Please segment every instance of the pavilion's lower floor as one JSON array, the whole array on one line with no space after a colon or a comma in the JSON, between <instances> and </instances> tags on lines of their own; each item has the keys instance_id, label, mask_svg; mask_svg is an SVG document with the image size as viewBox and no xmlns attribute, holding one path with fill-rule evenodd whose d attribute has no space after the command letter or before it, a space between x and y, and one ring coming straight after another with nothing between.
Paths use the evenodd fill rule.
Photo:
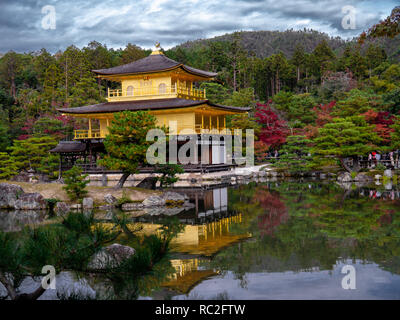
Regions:
<instances>
[{"instance_id":1,"label":"pavilion's lower floor","mask_svg":"<svg viewBox=\"0 0 400 320\"><path fill-rule=\"evenodd\" d=\"M50 152L54 153L58 153L60 157L59 173L69 170L74 166L82 168L83 172L95 174L102 173L122 173L119 171L107 169L98 165L98 161L106 151L102 139L91 139L89 140L69 141L61 142ZM169 162L181 164L185 172L204 172L202 173L230 170L234 166L227 155L225 139L214 138L207 141L196 141L196 145L193 149L196 155L195 160L183 163L180 162L180 158L176 157L179 153L181 148L188 141L177 141L177 155L173 157L169 153L166 159L168 164ZM157 170L156 166L148 165L138 167L140 173L153 173ZM171 161L172 157L175 161Z\"/></svg>"}]
</instances>

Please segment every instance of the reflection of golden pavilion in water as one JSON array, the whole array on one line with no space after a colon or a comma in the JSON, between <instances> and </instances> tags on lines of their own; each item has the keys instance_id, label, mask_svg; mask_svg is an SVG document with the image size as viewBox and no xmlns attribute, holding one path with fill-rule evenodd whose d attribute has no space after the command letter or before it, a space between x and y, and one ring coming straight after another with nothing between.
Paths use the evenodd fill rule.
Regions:
<instances>
[{"instance_id":1,"label":"reflection of golden pavilion in water","mask_svg":"<svg viewBox=\"0 0 400 320\"><path fill-rule=\"evenodd\" d=\"M184 232L178 236L173 243L173 251L181 252L205 256L211 256L224 248L236 242L250 237L251 235L247 233L243 234L233 234L230 229L233 225L242 223L242 214L229 217L199 226L186 226ZM170 261L176 272L164 286L182 293L188 293L195 285L209 277L219 274L216 270L204 269L200 266L202 262L206 262L210 259L204 258L195 258L193 259L174 259Z\"/></svg>"},{"instance_id":2,"label":"reflection of golden pavilion in water","mask_svg":"<svg viewBox=\"0 0 400 320\"><path fill-rule=\"evenodd\" d=\"M169 281L163 283L163 286L178 292L188 294L195 285L209 277L213 276L218 275L218 271L202 269L200 266L202 260L196 258L194 259L175 259L171 260L171 265L175 268L176 272L171 276Z\"/></svg>"},{"instance_id":3,"label":"reflection of golden pavilion in water","mask_svg":"<svg viewBox=\"0 0 400 320\"><path fill-rule=\"evenodd\" d=\"M189 198L194 200L196 205L196 217L200 219L200 224L185 225L183 232L172 242L171 247L174 252L184 253L203 256L203 258L181 259L173 259L171 262L176 272L164 286L182 293L187 293L198 283L207 278L219 274L214 270L208 270L201 267L202 262L208 261L211 256L217 253L224 248L229 246L239 241L250 237L250 233L235 233L232 229L243 222L243 217L241 213L229 216L227 212L228 198L227 188L218 189L203 191L197 191L192 194L187 194ZM161 225L154 223L142 223L144 234L154 234ZM181 220L186 220L183 216Z\"/></svg>"},{"instance_id":4,"label":"reflection of golden pavilion in water","mask_svg":"<svg viewBox=\"0 0 400 320\"><path fill-rule=\"evenodd\" d=\"M242 214L237 215L220 219L219 221L215 221L201 225L186 225L182 233L181 233L171 242L172 251L176 252L201 255L206 256L211 256L227 246L242 239L250 237L248 233L244 234L231 234L230 229L233 224L240 224L242 221ZM160 224L142 223L141 224L143 228L141 232L145 234L154 234L161 226Z\"/></svg>"}]
</instances>

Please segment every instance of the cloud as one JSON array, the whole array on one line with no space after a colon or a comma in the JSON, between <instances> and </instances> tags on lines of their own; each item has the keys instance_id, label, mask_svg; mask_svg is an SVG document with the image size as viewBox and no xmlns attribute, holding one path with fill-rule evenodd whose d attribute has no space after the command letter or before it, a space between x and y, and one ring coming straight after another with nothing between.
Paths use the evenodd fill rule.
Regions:
<instances>
[{"instance_id":1,"label":"cloud","mask_svg":"<svg viewBox=\"0 0 400 320\"><path fill-rule=\"evenodd\" d=\"M338 0L334 2L326 0L286 0L285 2L273 0L209 0L205 1L193 0L127 0L123 2L114 0L28 0L12 1L8 0L0 0L0 30L2 37L0 44L0 53L12 50L22 52L36 51L43 47L52 52L63 49L72 44L81 47L94 40L115 48L123 47L129 42L148 48L152 47L155 41L160 41L165 49L186 41L209 37L239 30L278 30L312 28L334 36L351 37L355 36L390 13L395 4L394 0L382 1L378 4L371 0ZM44 17L41 10L46 5L54 6L56 10L56 30L43 30L41 22ZM356 7L356 30L345 30L342 26L343 13L342 8L348 5Z\"/></svg>"}]
</instances>

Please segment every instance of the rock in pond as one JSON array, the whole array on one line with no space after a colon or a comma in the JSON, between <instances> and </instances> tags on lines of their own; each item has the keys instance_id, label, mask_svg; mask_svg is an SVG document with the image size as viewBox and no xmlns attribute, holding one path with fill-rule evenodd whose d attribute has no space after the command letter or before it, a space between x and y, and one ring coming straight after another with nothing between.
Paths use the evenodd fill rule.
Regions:
<instances>
[{"instance_id":1,"label":"rock in pond","mask_svg":"<svg viewBox=\"0 0 400 320\"><path fill-rule=\"evenodd\" d=\"M121 209L124 211L134 211L143 209L144 207L143 203L134 202L132 203L126 203L122 205Z\"/></svg>"},{"instance_id":2,"label":"rock in pond","mask_svg":"<svg viewBox=\"0 0 400 320\"><path fill-rule=\"evenodd\" d=\"M94 202L92 198L84 198L82 202L82 206L84 210L89 210L93 209L94 206Z\"/></svg>"},{"instance_id":3,"label":"rock in pond","mask_svg":"<svg viewBox=\"0 0 400 320\"><path fill-rule=\"evenodd\" d=\"M142 202L144 206L145 207L163 206L166 204L166 199L159 196L151 196L147 198Z\"/></svg>"},{"instance_id":4,"label":"rock in pond","mask_svg":"<svg viewBox=\"0 0 400 320\"><path fill-rule=\"evenodd\" d=\"M337 177L337 181L340 183L344 183L351 182L353 180L351 174L347 172L346 172L339 174L339 176Z\"/></svg>"},{"instance_id":5,"label":"rock in pond","mask_svg":"<svg viewBox=\"0 0 400 320\"><path fill-rule=\"evenodd\" d=\"M172 192L165 192L167 193L163 194L162 198L165 199L165 204L169 206L180 206L184 205L184 204L187 199L188 198L183 195L178 193Z\"/></svg>"},{"instance_id":6,"label":"rock in pond","mask_svg":"<svg viewBox=\"0 0 400 320\"><path fill-rule=\"evenodd\" d=\"M372 183L373 181L372 177L369 176L365 173L359 173L355 178L354 180L357 182L368 183Z\"/></svg>"},{"instance_id":7,"label":"rock in pond","mask_svg":"<svg viewBox=\"0 0 400 320\"><path fill-rule=\"evenodd\" d=\"M66 214L70 212L71 210L71 208L67 203L63 202L57 202L57 203L55 207L54 212L55 212L57 216L61 216Z\"/></svg>"},{"instance_id":8,"label":"rock in pond","mask_svg":"<svg viewBox=\"0 0 400 320\"><path fill-rule=\"evenodd\" d=\"M388 178L392 178L393 177L393 173L391 169L386 169L384 172L384 176Z\"/></svg>"},{"instance_id":9,"label":"rock in pond","mask_svg":"<svg viewBox=\"0 0 400 320\"><path fill-rule=\"evenodd\" d=\"M105 200L107 204L112 205L116 205L118 201L114 196L110 194L106 194L104 197L104 201Z\"/></svg>"}]
</instances>

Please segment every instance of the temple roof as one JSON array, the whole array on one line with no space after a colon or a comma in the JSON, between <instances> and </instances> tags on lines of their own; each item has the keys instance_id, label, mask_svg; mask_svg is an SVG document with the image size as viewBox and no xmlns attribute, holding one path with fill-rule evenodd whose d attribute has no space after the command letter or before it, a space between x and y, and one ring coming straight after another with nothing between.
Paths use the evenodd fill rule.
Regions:
<instances>
[{"instance_id":1,"label":"temple roof","mask_svg":"<svg viewBox=\"0 0 400 320\"><path fill-rule=\"evenodd\" d=\"M72 141L60 141L58 145L49 152L56 153L80 153L85 151L86 149L86 144L78 142Z\"/></svg>"},{"instance_id":2,"label":"temple roof","mask_svg":"<svg viewBox=\"0 0 400 320\"><path fill-rule=\"evenodd\" d=\"M217 73L210 72L197 69L190 67L166 57L164 54L153 54L142 59L135 61L131 63L111 68L106 69L92 70L95 74L108 76L109 75L117 75L130 74L128 75L151 73L163 71L168 71L180 68L184 69L187 72L201 77L210 78L216 77Z\"/></svg>"},{"instance_id":3,"label":"temple roof","mask_svg":"<svg viewBox=\"0 0 400 320\"><path fill-rule=\"evenodd\" d=\"M224 106L212 103L207 100L192 100L186 99L175 98L171 99L162 99L142 100L118 102L109 102L86 106L73 108L66 108L56 109L60 112L66 114L83 114L106 113L111 113L125 111L154 110L194 107L205 104L223 110L237 112L246 112L250 110L250 108L246 108L229 106Z\"/></svg>"}]
</instances>

